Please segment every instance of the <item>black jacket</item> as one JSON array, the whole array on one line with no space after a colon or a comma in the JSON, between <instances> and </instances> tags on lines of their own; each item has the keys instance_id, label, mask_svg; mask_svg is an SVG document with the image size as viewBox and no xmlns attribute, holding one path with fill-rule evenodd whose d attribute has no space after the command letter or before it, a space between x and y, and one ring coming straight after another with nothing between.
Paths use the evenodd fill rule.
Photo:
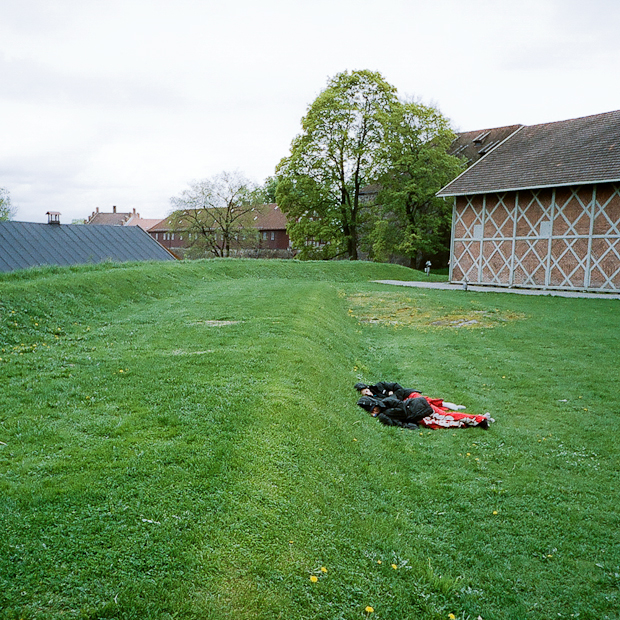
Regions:
<instances>
[{"instance_id":1,"label":"black jacket","mask_svg":"<svg viewBox=\"0 0 620 620\"><path fill-rule=\"evenodd\" d=\"M383 399L370 397L363 397L358 400L358 405L372 413L374 407L379 407L380 411L378 414L373 414L382 424L407 428L418 428L417 424L420 420L433 412L432 408L425 398L421 397L413 398L404 402L392 396Z\"/></svg>"},{"instance_id":2,"label":"black jacket","mask_svg":"<svg viewBox=\"0 0 620 620\"><path fill-rule=\"evenodd\" d=\"M355 384L357 389L369 388L374 396L382 399L390 397L394 397L400 400L403 400L409 396L414 391L420 392L421 390L410 388L405 388L398 383L379 382L373 385Z\"/></svg>"}]
</instances>

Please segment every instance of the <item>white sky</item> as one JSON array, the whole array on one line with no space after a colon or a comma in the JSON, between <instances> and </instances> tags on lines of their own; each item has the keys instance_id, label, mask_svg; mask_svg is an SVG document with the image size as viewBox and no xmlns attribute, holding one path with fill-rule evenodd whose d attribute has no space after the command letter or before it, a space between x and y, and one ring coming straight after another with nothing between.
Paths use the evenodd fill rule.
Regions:
<instances>
[{"instance_id":1,"label":"white sky","mask_svg":"<svg viewBox=\"0 0 620 620\"><path fill-rule=\"evenodd\" d=\"M259 184L272 173L300 128L300 119L330 77L343 70L369 69L378 71L405 96L437 105L458 130L466 131L519 123L536 124L620 109L620 1L611 0L307 0L0 0L0 187L8 187L19 221L44 222L48 210L60 211L62 223L87 216L98 207L102 210L137 211L145 218L165 217L170 210L169 198L179 194L191 180L209 177L224 170L239 170Z\"/></svg>"}]
</instances>

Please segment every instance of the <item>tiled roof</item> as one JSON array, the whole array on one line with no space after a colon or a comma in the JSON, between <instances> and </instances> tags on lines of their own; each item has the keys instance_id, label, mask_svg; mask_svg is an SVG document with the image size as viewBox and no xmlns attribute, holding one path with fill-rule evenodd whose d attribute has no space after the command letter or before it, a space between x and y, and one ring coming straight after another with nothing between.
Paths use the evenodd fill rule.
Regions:
<instances>
[{"instance_id":1,"label":"tiled roof","mask_svg":"<svg viewBox=\"0 0 620 620\"><path fill-rule=\"evenodd\" d=\"M142 218L138 218L132 217L124 226L138 226L144 230L147 231L161 222L161 218L152 219Z\"/></svg>"},{"instance_id":2,"label":"tiled roof","mask_svg":"<svg viewBox=\"0 0 620 620\"><path fill-rule=\"evenodd\" d=\"M255 226L260 230L285 230L287 221L285 215L274 202L262 206L255 220Z\"/></svg>"},{"instance_id":3,"label":"tiled roof","mask_svg":"<svg viewBox=\"0 0 620 620\"><path fill-rule=\"evenodd\" d=\"M138 227L70 225L45 224L8 221L0 223L0 271L5 272L41 265L66 265L103 262L107 260L117 261L174 260L173 256L147 233Z\"/></svg>"},{"instance_id":4,"label":"tiled roof","mask_svg":"<svg viewBox=\"0 0 620 620\"><path fill-rule=\"evenodd\" d=\"M620 110L607 113L563 121L522 127L516 131L502 143L485 155L453 181L438 192L438 196L449 196L475 194L513 190L595 183L620 180Z\"/></svg>"},{"instance_id":5,"label":"tiled roof","mask_svg":"<svg viewBox=\"0 0 620 620\"><path fill-rule=\"evenodd\" d=\"M520 128L523 125L511 125L502 127L457 133L457 136L452 143L449 150L450 154L466 160L468 166L476 162Z\"/></svg>"},{"instance_id":6,"label":"tiled roof","mask_svg":"<svg viewBox=\"0 0 620 620\"><path fill-rule=\"evenodd\" d=\"M85 222L89 225L98 225L121 226L133 215L130 213L109 213L97 212Z\"/></svg>"},{"instance_id":7,"label":"tiled roof","mask_svg":"<svg viewBox=\"0 0 620 620\"><path fill-rule=\"evenodd\" d=\"M286 230L286 217L276 204L272 203L265 205L261 205L257 210L251 221L253 227L259 230ZM166 219L160 221L155 225L148 229L149 233L162 232L167 232L174 229L173 222L173 215L169 215ZM182 228L182 222L181 225L175 228Z\"/></svg>"}]
</instances>

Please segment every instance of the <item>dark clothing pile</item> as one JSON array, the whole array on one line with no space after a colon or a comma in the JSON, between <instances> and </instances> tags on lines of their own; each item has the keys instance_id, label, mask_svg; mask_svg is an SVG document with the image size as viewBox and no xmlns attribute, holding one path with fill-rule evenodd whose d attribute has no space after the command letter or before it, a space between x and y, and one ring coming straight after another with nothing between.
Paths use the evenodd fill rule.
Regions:
<instances>
[{"instance_id":1,"label":"dark clothing pile","mask_svg":"<svg viewBox=\"0 0 620 620\"><path fill-rule=\"evenodd\" d=\"M418 423L424 418L432 414L433 410L431 406L425 398L420 396L403 401L396 397L392 396L381 398L364 396L359 399L357 404L369 412L383 424L389 426L396 426L411 429L418 428ZM372 413L375 408L379 408L379 413Z\"/></svg>"},{"instance_id":2,"label":"dark clothing pile","mask_svg":"<svg viewBox=\"0 0 620 620\"><path fill-rule=\"evenodd\" d=\"M399 383L379 382L373 385L369 385L361 383L356 383L355 388L359 391L366 389L370 389L374 397L382 399L392 396L400 400L405 400L412 392L419 392L422 390L411 388L404 388Z\"/></svg>"}]
</instances>

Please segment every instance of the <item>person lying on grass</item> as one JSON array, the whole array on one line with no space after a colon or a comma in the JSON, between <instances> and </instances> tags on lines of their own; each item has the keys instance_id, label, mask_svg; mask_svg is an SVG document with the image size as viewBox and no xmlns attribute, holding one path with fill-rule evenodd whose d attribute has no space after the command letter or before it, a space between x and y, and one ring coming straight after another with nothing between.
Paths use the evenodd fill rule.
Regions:
<instances>
[{"instance_id":1,"label":"person lying on grass","mask_svg":"<svg viewBox=\"0 0 620 620\"><path fill-rule=\"evenodd\" d=\"M373 385L361 383L355 384L355 388L361 395L383 399L387 397L393 397L403 401L416 396L421 396L421 390L413 388L403 388L399 383L379 382ZM440 399L431 399L438 402L439 406L456 411L467 408L465 406L456 404Z\"/></svg>"},{"instance_id":2,"label":"person lying on grass","mask_svg":"<svg viewBox=\"0 0 620 620\"><path fill-rule=\"evenodd\" d=\"M455 412L442 405L444 401L422 396L415 391L407 400L400 400L392 396L381 399L373 396L363 396L359 399L357 404L379 420L383 425L414 429L420 426L431 429L477 427L487 429L494 420L488 413L484 415L478 415Z\"/></svg>"}]
</instances>

